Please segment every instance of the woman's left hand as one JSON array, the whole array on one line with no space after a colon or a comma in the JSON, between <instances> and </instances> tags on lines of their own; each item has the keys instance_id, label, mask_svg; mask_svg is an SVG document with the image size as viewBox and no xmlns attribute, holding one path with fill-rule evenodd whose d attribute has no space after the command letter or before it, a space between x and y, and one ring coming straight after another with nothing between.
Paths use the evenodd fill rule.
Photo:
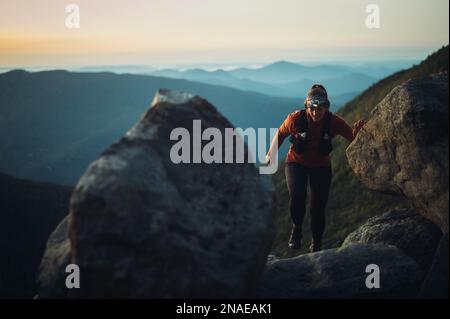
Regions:
<instances>
[{"instance_id":1,"label":"woman's left hand","mask_svg":"<svg viewBox=\"0 0 450 319\"><path fill-rule=\"evenodd\" d=\"M354 133L355 137L361 129L365 124L365 120L363 119L362 119L358 121L354 124L353 128L354 132Z\"/></svg>"}]
</instances>

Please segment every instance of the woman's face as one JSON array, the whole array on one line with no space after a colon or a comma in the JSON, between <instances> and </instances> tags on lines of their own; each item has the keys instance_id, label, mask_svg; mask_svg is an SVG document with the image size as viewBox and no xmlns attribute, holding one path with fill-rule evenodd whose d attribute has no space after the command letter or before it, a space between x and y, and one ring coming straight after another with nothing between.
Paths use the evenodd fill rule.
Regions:
<instances>
[{"instance_id":1,"label":"woman's face","mask_svg":"<svg viewBox=\"0 0 450 319\"><path fill-rule=\"evenodd\" d=\"M314 122L319 122L324 116L328 108L324 106L321 106L317 107L313 107L315 108L309 107L306 108L307 114L311 117Z\"/></svg>"}]
</instances>

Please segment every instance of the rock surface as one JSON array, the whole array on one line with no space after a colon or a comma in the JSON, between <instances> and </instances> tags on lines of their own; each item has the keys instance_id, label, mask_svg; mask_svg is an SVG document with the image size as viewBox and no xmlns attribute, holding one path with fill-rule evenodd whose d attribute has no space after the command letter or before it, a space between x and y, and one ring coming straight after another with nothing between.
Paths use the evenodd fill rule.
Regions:
<instances>
[{"instance_id":1,"label":"rock surface","mask_svg":"<svg viewBox=\"0 0 450 319\"><path fill-rule=\"evenodd\" d=\"M374 109L371 117L347 150L347 156L350 165L363 184L372 189L380 191L400 194L406 197L413 205L416 210L439 226L444 233L448 232L449 196L448 184L449 180L449 156L448 148L449 126L449 104L448 73L440 73L431 77L412 79L392 90Z\"/></svg>"},{"instance_id":2,"label":"rock surface","mask_svg":"<svg viewBox=\"0 0 450 319\"><path fill-rule=\"evenodd\" d=\"M81 276L81 288L76 290L73 297L172 298L200 298L243 297L252 296L261 279L273 236L272 222L273 188L269 176L259 175L257 168L251 163L232 164L172 163L170 156L171 147L179 140L170 140L172 129L182 127L193 136L193 120L201 120L202 129L215 127L223 134L226 127L234 127L204 99L184 93L164 90L159 90L155 97L151 108L124 137L110 146L88 168L77 184L70 201L70 213L72 217L69 227L72 261L80 266ZM56 269L46 266L58 264L50 260L54 248L50 242L41 274L55 273ZM200 150L193 145L194 150L191 154ZM222 146L223 155L226 149Z\"/></svg>"},{"instance_id":3,"label":"rock surface","mask_svg":"<svg viewBox=\"0 0 450 319\"><path fill-rule=\"evenodd\" d=\"M273 259L267 263L263 284L259 292L259 298L303 298L307 299L318 298L406 298L413 297L418 292L423 275L421 269L413 259L405 255L397 247L378 244L353 244L337 249L331 249L287 259ZM371 264L378 264L380 271L380 288L367 289L366 280L371 273L366 273L366 267Z\"/></svg>"},{"instance_id":4,"label":"rock surface","mask_svg":"<svg viewBox=\"0 0 450 319\"><path fill-rule=\"evenodd\" d=\"M437 247L443 234L438 227L412 209L399 209L390 211L370 219L347 237L342 246L358 243L365 244L383 244L395 246L414 259L422 268L424 272L428 271L431 264Z\"/></svg>"}]
</instances>

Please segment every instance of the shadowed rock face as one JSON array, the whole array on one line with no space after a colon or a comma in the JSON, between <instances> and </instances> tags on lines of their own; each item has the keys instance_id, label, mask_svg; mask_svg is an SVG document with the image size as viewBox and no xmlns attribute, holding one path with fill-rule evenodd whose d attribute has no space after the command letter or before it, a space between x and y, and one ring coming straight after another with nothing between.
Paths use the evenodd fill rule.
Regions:
<instances>
[{"instance_id":1,"label":"shadowed rock face","mask_svg":"<svg viewBox=\"0 0 450 319\"><path fill-rule=\"evenodd\" d=\"M430 77L413 79L397 87L382 100L373 111L370 119L347 149L347 155L350 165L363 184L372 189L385 192L400 194L406 197L413 205L416 210L439 226L444 233L448 232L449 196L448 183L449 179L448 144L449 128L448 124L449 108L448 73L441 73Z\"/></svg>"},{"instance_id":2,"label":"shadowed rock face","mask_svg":"<svg viewBox=\"0 0 450 319\"><path fill-rule=\"evenodd\" d=\"M407 255L411 257L421 266L424 273L428 270L431 265L437 247L442 236L442 233L438 227L412 209L399 209L390 211L370 219L364 224L346 238L342 246L346 246L357 243L366 244L383 244L395 246Z\"/></svg>"},{"instance_id":3,"label":"shadowed rock face","mask_svg":"<svg viewBox=\"0 0 450 319\"><path fill-rule=\"evenodd\" d=\"M70 264L70 254L71 250L69 239L67 235L68 231L68 224L69 216L67 216L57 227L50 236L47 242L47 245L39 269L38 284L39 282L39 298L66 298L68 292L65 283L66 276L65 269L68 264Z\"/></svg>"},{"instance_id":4,"label":"shadowed rock face","mask_svg":"<svg viewBox=\"0 0 450 319\"><path fill-rule=\"evenodd\" d=\"M273 258L268 261L264 277L264 281L258 296L265 298L404 298L413 297L419 290L423 274L419 266L409 257L405 255L397 248L393 246L377 244L353 244L337 249L331 249L287 259L279 259ZM377 264L380 270L380 288L367 289L366 280L370 273L366 273L366 267L372 264Z\"/></svg>"},{"instance_id":5,"label":"shadowed rock face","mask_svg":"<svg viewBox=\"0 0 450 319\"><path fill-rule=\"evenodd\" d=\"M225 127L234 127L212 105L202 98L179 92L160 90L155 97L151 108L126 135L103 152L98 159L91 164L76 186L71 198L69 231L71 262L79 264L81 273L81 288L72 293L74 297L113 297L134 298L159 297L186 298L243 297L252 295L260 280L272 240L272 211L273 191L270 178L259 174L257 168L252 163L232 164L174 164L170 158L170 149L178 140L170 141L170 133L174 128L184 127L192 134L193 119L201 120L202 128L211 127L218 128L224 136ZM47 258L46 265L55 264ZM51 270L41 267L41 273ZM45 256L53 256L47 251Z\"/></svg>"}]
</instances>

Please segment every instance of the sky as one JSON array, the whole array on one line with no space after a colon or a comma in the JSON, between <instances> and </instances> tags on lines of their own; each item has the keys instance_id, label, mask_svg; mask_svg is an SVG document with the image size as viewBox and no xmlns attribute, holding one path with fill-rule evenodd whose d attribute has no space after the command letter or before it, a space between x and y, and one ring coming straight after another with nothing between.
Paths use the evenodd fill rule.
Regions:
<instances>
[{"instance_id":1,"label":"sky","mask_svg":"<svg viewBox=\"0 0 450 319\"><path fill-rule=\"evenodd\" d=\"M235 63L244 62L261 63L282 60L297 61L381 60L390 59L421 59L449 42L449 0L313 0L87 0L7 0L0 0L0 67L16 66L105 65L143 64L148 65L209 63ZM367 4L375 4L379 7L380 28L367 28ZM79 28L67 28L66 21L71 14L64 10L70 4L76 4L80 11Z\"/></svg>"}]
</instances>

